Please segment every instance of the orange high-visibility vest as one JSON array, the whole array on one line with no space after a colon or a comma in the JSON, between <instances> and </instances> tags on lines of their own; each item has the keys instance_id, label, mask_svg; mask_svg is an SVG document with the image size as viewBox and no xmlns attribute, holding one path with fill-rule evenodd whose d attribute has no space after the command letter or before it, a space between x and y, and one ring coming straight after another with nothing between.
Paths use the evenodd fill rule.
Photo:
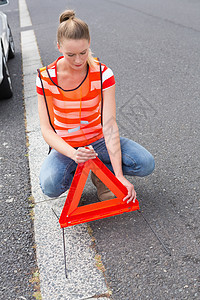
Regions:
<instances>
[{"instance_id":1,"label":"orange high-visibility vest","mask_svg":"<svg viewBox=\"0 0 200 300\"><path fill-rule=\"evenodd\" d=\"M103 135L101 120L101 95L102 91L101 86L101 75L99 62L95 59L95 66L91 68L88 65L87 73L81 84L76 88L72 90L65 90L58 86L58 84L55 79L55 72L57 72L56 65L56 61L47 67L42 68L40 69L41 79L45 94L47 107L51 124L58 135L73 147L79 147L88 145L104 136Z\"/></svg>"}]
</instances>

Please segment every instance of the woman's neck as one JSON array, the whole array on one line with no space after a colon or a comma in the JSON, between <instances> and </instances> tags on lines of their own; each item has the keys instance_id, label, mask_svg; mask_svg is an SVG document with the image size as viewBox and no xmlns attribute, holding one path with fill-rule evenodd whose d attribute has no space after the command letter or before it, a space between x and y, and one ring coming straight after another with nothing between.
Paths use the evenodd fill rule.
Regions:
<instances>
[{"instance_id":1,"label":"woman's neck","mask_svg":"<svg viewBox=\"0 0 200 300\"><path fill-rule=\"evenodd\" d=\"M70 90L75 88L80 85L82 81L83 81L87 73L87 71L88 65L87 65L80 69L82 70L76 70L65 64L62 58L61 59L57 61L57 81L59 86L65 90Z\"/></svg>"},{"instance_id":2,"label":"woman's neck","mask_svg":"<svg viewBox=\"0 0 200 300\"><path fill-rule=\"evenodd\" d=\"M75 69L73 68L69 65L65 63L64 58L61 58L57 63L57 73L64 74L69 75L67 76L78 78L76 77L81 77L85 75L87 71L87 64L85 64L85 66L83 68L79 69Z\"/></svg>"}]
</instances>

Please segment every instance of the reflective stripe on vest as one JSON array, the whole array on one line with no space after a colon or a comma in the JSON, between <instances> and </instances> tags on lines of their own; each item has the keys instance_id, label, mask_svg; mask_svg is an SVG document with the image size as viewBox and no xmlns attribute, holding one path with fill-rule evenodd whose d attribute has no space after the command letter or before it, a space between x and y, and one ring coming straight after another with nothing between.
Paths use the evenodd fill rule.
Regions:
<instances>
[{"instance_id":1,"label":"reflective stripe on vest","mask_svg":"<svg viewBox=\"0 0 200 300\"><path fill-rule=\"evenodd\" d=\"M87 75L82 83L76 88L72 90L66 91L58 86L56 80L56 61L48 67L48 73L45 67L40 70L47 102L51 122L57 134L65 140L69 144L74 147L78 147L88 145L97 140L103 136L101 121L101 78L99 64L97 60L94 68L89 67Z\"/></svg>"}]
</instances>

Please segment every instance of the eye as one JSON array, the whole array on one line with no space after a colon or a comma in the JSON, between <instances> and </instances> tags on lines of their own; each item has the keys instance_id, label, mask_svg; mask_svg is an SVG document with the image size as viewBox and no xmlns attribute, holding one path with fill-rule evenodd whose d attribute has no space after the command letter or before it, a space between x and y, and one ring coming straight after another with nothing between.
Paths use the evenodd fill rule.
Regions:
<instances>
[{"instance_id":1,"label":"eye","mask_svg":"<svg viewBox=\"0 0 200 300\"><path fill-rule=\"evenodd\" d=\"M73 57L75 55L73 54L68 54L69 57Z\"/></svg>"},{"instance_id":2,"label":"eye","mask_svg":"<svg viewBox=\"0 0 200 300\"><path fill-rule=\"evenodd\" d=\"M79 53L82 55L86 54L87 50L86 51Z\"/></svg>"}]
</instances>

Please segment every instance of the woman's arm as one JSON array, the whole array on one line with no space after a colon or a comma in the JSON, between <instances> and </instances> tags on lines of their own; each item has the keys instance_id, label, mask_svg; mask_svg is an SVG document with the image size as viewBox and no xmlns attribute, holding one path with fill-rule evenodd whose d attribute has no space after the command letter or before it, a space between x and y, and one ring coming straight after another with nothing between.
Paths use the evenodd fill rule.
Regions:
<instances>
[{"instance_id":1,"label":"woman's arm","mask_svg":"<svg viewBox=\"0 0 200 300\"><path fill-rule=\"evenodd\" d=\"M67 143L59 136L55 133L51 126L49 122L49 118L47 112L45 101L43 96L38 94L38 108L40 123L42 134L46 143L57 151L66 156L71 158L72 159L77 163L81 163L87 161L87 160L96 158L97 154L95 152L93 148L87 149L83 147L77 149L77 150L72 147Z\"/></svg>"},{"instance_id":2,"label":"woman's arm","mask_svg":"<svg viewBox=\"0 0 200 300\"><path fill-rule=\"evenodd\" d=\"M121 149L120 142L119 132L116 120L116 114L115 91L115 86L112 86L104 91L103 94L104 101L103 102L103 131L106 145L110 158L111 162L115 175L127 188L128 192L127 196L122 200L126 201L126 199L128 204L131 201L135 202L136 197L136 193L132 184L123 176L122 165Z\"/></svg>"}]
</instances>

